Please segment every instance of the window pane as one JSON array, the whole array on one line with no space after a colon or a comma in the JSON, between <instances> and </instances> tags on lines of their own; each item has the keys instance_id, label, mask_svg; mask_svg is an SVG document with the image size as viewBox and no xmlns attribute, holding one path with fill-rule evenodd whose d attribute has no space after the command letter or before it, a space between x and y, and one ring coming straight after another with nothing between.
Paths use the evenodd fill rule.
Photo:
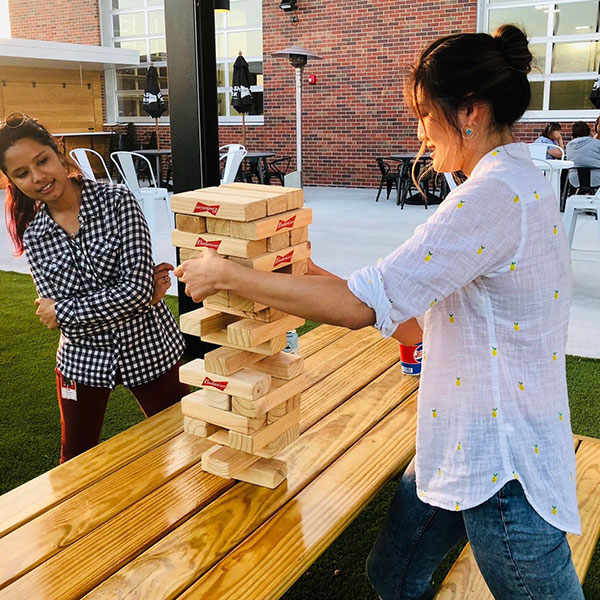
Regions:
<instances>
[{"instance_id":1,"label":"window pane","mask_svg":"<svg viewBox=\"0 0 600 600\"><path fill-rule=\"evenodd\" d=\"M250 81L250 86L263 86L263 79L262 75L263 69L263 65L262 61L254 61L248 63L249 67ZM233 81L233 61L228 64L229 77L229 81L228 85L231 86Z\"/></svg>"},{"instance_id":2,"label":"window pane","mask_svg":"<svg viewBox=\"0 0 600 600\"><path fill-rule=\"evenodd\" d=\"M239 1L233 1L230 3L231 9L228 15L228 27L254 26L258 26L262 25L262 0L241 0Z\"/></svg>"},{"instance_id":3,"label":"window pane","mask_svg":"<svg viewBox=\"0 0 600 600\"><path fill-rule=\"evenodd\" d=\"M232 58L237 57L239 51L241 50L245 56L262 56L262 31L258 30L259 31L237 32L228 34L228 57Z\"/></svg>"},{"instance_id":4,"label":"window pane","mask_svg":"<svg viewBox=\"0 0 600 600\"><path fill-rule=\"evenodd\" d=\"M583 34L594 33L597 31L598 10L598 1L586 1L582 2L556 5L560 12L555 13L555 22L554 31L555 35Z\"/></svg>"},{"instance_id":5,"label":"window pane","mask_svg":"<svg viewBox=\"0 0 600 600\"><path fill-rule=\"evenodd\" d=\"M217 99L218 101L218 116L226 116L227 114L227 96L225 92L220 92Z\"/></svg>"},{"instance_id":6,"label":"window pane","mask_svg":"<svg viewBox=\"0 0 600 600\"><path fill-rule=\"evenodd\" d=\"M148 0L147 4L148 4L149 7L158 6L164 6L164 0Z\"/></svg>"},{"instance_id":7,"label":"window pane","mask_svg":"<svg viewBox=\"0 0 600 600\"><path fill-rule=\"evenodd\" d=\"M592 109L593 107L588 98L594 81L557 81L551 82L550 101L550 110L569 110Z\"/></svg>"},{"instance_id":8,"label":"window pane","mask_svg":"<svg viewBox=\"0 0 600 600\"><path fill-rule=\"evenodd\" d=\"M148 12L149 29L149 33L153 35L158 34L165 34L165 29L164 10L153 10Z\"/></svg>"},{"instance_id":9,"label":"window pane","mask_svg":"<svg viewBox=\"0 0 600 600\"><path fill-rule=\"evenodd\" d=\"M225 35L223 34L216 34L215 39L216 37L216 55L217 59L221 58L225 58Z\"/></svg>"},{"instance_id":10,"label":"window pane","mask_svg":"<svg viewBox=\"0 0 600 600\"><path fill-rule=\"evenodd\" d=\"M531 92L531 100L529 105L528 110L542 110L543 106L543 96L544 82L530 82Z\"/></svg>"},{"instance_id":11,"label":"window pane","mask_svg":"<svg viewBox=\"0 0 600 600\"><path fill-rule=\"evenodd\" d=\"M125 68L117 70L117 90L142 90L143 92L145 86L146 68Z\"/></svg>"},{"instance_id":12,"label":"window pane","mask_svg":"<svg viewBox=\"0 0 600 600\"><path fill-rule=\"evenodd\" d=\"M548 13L543 10L536 10L535 6L530 7L510 8L494 10L489 10L489 19L488 32L492 33L501 25L507 23L513 23L524 28L528 37L543 36L547 34Z\"/></svg>"},{"instance_id":13,"label":"window pane","mask_svg":"<svg viewBox=\"0 0 600 600\"><path fill-rule=\"evenodd\" d=\"M157 67L157 69L159 77L159 85L161 89L168 89L167 67Z\"/></svg>"},{"instance_id":14,"label":"window pane","mask_svg":"<svg viewBox=\"0 0 600 600\"><path fill-rule=\"evenodd\" d=\"M149 41L150 47L150 60L155 61L166 61L166 38L161 38L159 39L152 39Z\"/></svg>"},{"instance_id":15,"label":"window pane","mask_svg":"<svg viewBox=\"0 0 600 600\"><path fill-rule=\"evenodd\" d=\"M142 96L118 96L118 111L120 117L130 117L149 116L142 110Z\"/></svg>"},{"instance_id":16,"label":"window pane","mask_svg":"<svg viewBox=\"0 0 600 600\"><path fill-rule=\"evenodd\" d=\"M215 17L215 28L218 29L222 29L226 27L226 16L225 18L226 13L222 12L216 12L214 13Z\"/></svg>"},{"instance_id":17,"label":"window pane","mask_svg":"<svg viewBox=\"0 0 600 600\"><path fill-rule=\"evenodd\" d=\"M139 12L137 13L131 13L127 14L113 15L114 36L117 37L141 36L146 34L144 13Z\"/></svg>"},{"instance_id":18,"label":"window pane","mask_svg":"<svg viewBox=\"0 0 600 600\"><path fill-rule=\"evenodd\" d=\"M144 5L144 0L112 0L112 9L121 9L142 8Z\"/></svg>"},{"instance_id":19,"label":"window pane","mask_svg":"<svg viewBox=\"0 0 600 600\"><path fill-rule=\"evenodd\" d=\"M146 44L146 40L128 40L126 41L119 41L114 43L115 47L138 50L140 53L140 62L148 62Z\"/></svg>"},{"instance_id":20,"label":"window pane","mask_svg":"<svg viewBox=\"0 0 600 600\"><path fill-rule=\"evenodd\" d=\"M225 64L221 63L217 64L217 87L224 87L226 86L225 75Z\"/></svg>"},{"instance_id":21,"label":"window pane","mask_svg":"<svg viewBox=\"0 0 600 600\"><path fill-rule=\"evenodd\" d=\"M532 66L533 72L538 72L545 73L546 55L546 44L529 44L529 49L532 54L534 58L534 62Z\"/></svg>"},{"instance_id":22,"label":"window pane","mask_svg":"<svg viewBox=\"0 0 600 600\"><path fill-rule=\"evenodd\" d=\"M560 43L554 44L552 60L552 72L558 73L563 72L580 72L597 71L599 58L598 51L598 43L594 41L589 41L585 42L576 42Z\"/></svg>"}]
</instances>

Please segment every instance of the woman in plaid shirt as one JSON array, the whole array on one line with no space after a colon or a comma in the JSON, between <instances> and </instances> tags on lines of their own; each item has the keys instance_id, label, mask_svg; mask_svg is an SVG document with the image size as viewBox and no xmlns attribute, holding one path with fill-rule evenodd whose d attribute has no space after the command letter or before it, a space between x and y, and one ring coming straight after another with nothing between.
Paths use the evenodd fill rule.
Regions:
<instances>
[{"instance_id":1,"label":"woman in plaid shirt","mask_svg":"<svg viewBox=\"0 0 600 600\"><path fill-rule=\"evenodd\" d=\"M61 335L57 355L56 379L62 426L61 463L97 444L110 391L119 383L131 390L147 417L177 402L189 389L178 381L179 361L184 349L184 342L173 316L161 298L169 287L168 265L159 265L155 275L148 227L136 199L124 186L100 183L84 179L59 150L52 135L34 120L20 113L13 113L0 126L0 168L7 178L6 206L9 232L19 255L25 250L39 296L35 301L41 322L50 329L60 329Z\"/></svg>"}]
</instances>

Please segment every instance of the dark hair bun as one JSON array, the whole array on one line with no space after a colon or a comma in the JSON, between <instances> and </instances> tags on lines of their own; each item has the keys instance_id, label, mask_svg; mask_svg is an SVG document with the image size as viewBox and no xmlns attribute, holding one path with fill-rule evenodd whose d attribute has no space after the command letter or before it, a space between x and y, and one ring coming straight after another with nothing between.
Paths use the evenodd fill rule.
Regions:
<instances>
[{"instance_id":1,"label":"dark hair bun","mask_svg":"<svg viewBox=\"0 0 600 600\"><path fill-rule=\"evenodd\" d=\"M519 27L509 24L505 24L496 29L493 35L499 46L500 50L505 57L510 67L524 74L528 74L531 70L531 65L533 58L528 46L528 41L524 33Z\"/></svg>"}]
</instances>

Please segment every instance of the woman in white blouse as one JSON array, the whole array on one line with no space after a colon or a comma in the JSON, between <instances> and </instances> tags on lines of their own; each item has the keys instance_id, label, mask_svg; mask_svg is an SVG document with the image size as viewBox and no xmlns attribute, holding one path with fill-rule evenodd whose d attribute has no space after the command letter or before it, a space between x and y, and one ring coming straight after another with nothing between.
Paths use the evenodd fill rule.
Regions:
<instances>
[{"instance_id":1,"label":"woman in white blouse","mask_svg":"<svg viewBox=\"0 0 600 600\"><path fill-rule=\"evenodd\" d=\"M468 177L414 233L413 237L375 266L360 269L347 281L320 275L295 277L250 270L208 251L199 259L185 262L176 271L195 301L223 289L313 320L355 328L374 324L384 334L414 344L422 334L415 318L422 314L424 358L418 404L417 456L404 474L383 527L367 562L368 575L380 598L432 598L431 574L451 549L468 537L480 570L496 599L577 600L584 598L571 558L565 532L581 533L575 486L575 466L565 372L565 348L572 284L568 246L552 189L530 159L526 145L513 142L512 127L529 105L530 90L527 78L532 58L523 31L506 24L493 34L459 34L438 39L423 52L414 67L406 90L419 122L418 137L430 152L437 172L463 171Z\"/></svg>"}]
</instances>

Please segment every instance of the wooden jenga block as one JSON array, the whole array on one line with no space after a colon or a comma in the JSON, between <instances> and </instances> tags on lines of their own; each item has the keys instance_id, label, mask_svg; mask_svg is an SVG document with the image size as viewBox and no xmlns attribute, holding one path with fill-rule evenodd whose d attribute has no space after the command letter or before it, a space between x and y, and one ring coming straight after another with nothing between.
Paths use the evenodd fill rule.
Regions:
<instances>
[{"instance_id":1,"label":"wooden jenga block","mask_svg":"<svg viewBox=\"0 0 600 600\"><path fill-rule=\"evenodd\" d=\"M279 419L287 414L296 408L300 406L301 398L301 394L297 394L280 404L268 411L266 416L268 425Z\"/></svg>"},{"instance_id":2,"label":"wooden jenga block","mask_svg":"<svg viewBox=\"0 0 600 600\"><path fill-rule=\"evenodd\" d=\"M295 246L291 246L282 251L263 254L259 256L249 258L231 257L230 260L256 270L271 271L294 264L299 261L305 260L310 257L310 249L307 242Z\"/></svg>"},{"instance_id":3,"label":"wooden jenga block","mask_svg":"<svg viewBox=\"0 0 600 600\"><path fill-rule=\"evenodd\" d=\"M267 217L253 221L247 222L230 222L229 235L245 239L256 240L266 238L277 234L283 231L292 231L307 226L312 223L312 209L308 208L302 208L302 209L290 211L277 215ZM207 220L207 226L209 232L210 230L210 220Z\"/></svg>"},{"instance_id":4,"label":"wooden jenga block","mask_svg":"<svg viewBox=\"0 0 600 600\"><path fill-rule=\"evenodd\" d=\"M218 426L184 415L183 422L184 432L200 437L207 438L214 434L221 429Z\"/></svg>"},{"instance_id":5,"label":"wooden jenga block","mask_svg":"<svg viewBox=\"0 0 600 600\"><path fill-rule=\"evenodd\" d=\"M229 429L229 447L268 458L271 458L298 437L299 427L300 410L298 407L270 425L265 425L253 433L249 434L243 434Z\"/></svg>"},{"instance_id":6,"label":"wooden jenga block","mask_svg":"<svg viewBox=\"0 0 600 600\"><path fill-rule=\"evenodd\" d=\"M253 365L253 369L270 375L275 378L286 380L290 380L302 374L304 367L304 360L300 355L282 352L273 356L264 359Z\"/></svg>"},{"instance_id":7,"label":"wooden jenga block","mask_svg":"<svg viewBox=\"0 0 600 600\"><path fill-rule=\"evenodd\" d=\"M229 307L236 311L251 312L258 312L267 308L265 305L258 302L238 295L231 292L229 294Z\"/></svg>"},{"instance_id":8,"label":"wooden jenga block","mask_svg":"<svg viewBox=\"0 0 600 600\"><path fill-rule=\"evenodd\" d=\"M237 480L271 489L278 487L287 477L287 464L281 460L262 458L249 467L237 473L234 478Z\"/></svg>"},{"instance_id":9,"label":"wooden jenga block","mask_svg":"<svg viewBox=\"0 0 600 600\"><path fill-rule=\"evenodd\" d=\"M229 308L229 292L225 290L221 290L214 294L206 297L203 301L204 307L218 311L220 311L224 308Z\"/></svg>"},{"instance_id":10,"label":"wooden jenga block","mask_svg":"<svg viewBox=\"0 0 600 600\"><path fill-rule=\"evenodd\" d=\"M272 252L281 250L290 246L290 232L285 231L266 238L266 252Z\"/></svg>"},{"instance_id":11,"label":"wooden jenga block","mask_svg":"<svg viewBox=\"0 0 600 600\"><path fill-rule=\"evenodd\" d=\"M215 376L205 370L203 359L195 359L179 367L180 382L195 386L214 390L248 399L258 398L268 393L271 387L272 376L245 368L228 376Z\"/></svg>"},{"instance_id":12,"label":"wooden jenga block","mask_svg":"<svg viewBox=\"0 0 600 600\"><path fill-rule=\"evenodd\" d=\"M308 226L302 227L290 231L290 245L296 245L308 241Z\"/></svg>"},{"instance_id":13,"label":"wooden jenga block","mask_svg":"<svg viewBox=\"0 0 600 600\"><path fill-rule=\"evenodd\" d=\"M250 367L258 361L262 361L264 357L260 354L224 347L220 347L216 349L208 352L204 356L204 367L207 372L218 375L228 376L246 367Z\"/></svg>"},{"instance_id":14,"label":"wooden jenga block","mask_svg":"<svg viewBox=\"0 0 600 600\"><path fill-rule=\"evenodd\" d=\"M302 326L306 322L302 318L291 315L287 316L271 323L267 323L248 319L241 319L227 326L227 335L228 341L240 346L255 346L275 337Z\"/></svg>"},{"instance_id":15,"label":"wooden jenga block","mask_svg":"<svg viewBox=\"0 0 600 600\"><path fill-rule=\"evenodd\" d=\"M179 253L180 251L180 261L181 263L187 260L191 260L202 256L202 249L194 250L184 248L180 248Z\"/></svg>"},{"instance_id":16,"label":"wooden jenga block","mask_svg":"<svg viewBox=\"0 0 600 600\"><path fill-rule=\"evenodd\" d=\"M181 399L181 406L183 414L208 423L227 429L231 433L250 434L259 430L265 426L266 421L266 417L258 418L250 418L210 406L206 401L203 389L197 391L185 396Z\"/></svg>"},{"instance_id":17,"label":"wooden jenga block","mask_svg":"<svg viewBox=\"0 0 600 600\"><path fill-rule=\"evenodd\" d=\"M247 189L248 190L260 190L270 192L276 190L280 192L280 194L285 194L287 201L287 210L301 207L303 204L303 190L299 188L279 187L279 188L268 185L240 183L234 183L221 186L221 188L229 188L235 190Z\"/></svg>"},{"instance_id":18,"label":"wooden jenga block","mask_svg":"<svg viewBox=\"0 0 600 600\"><path fill-rule=\"evenodd\" d=\"M249 258L261 255L266 252L266 240L244 240L236 238L205 233L199 235L182 231L176 229L172 231L172 245L177 247L193 249L205 247L210 248L223 255L245 258Z\"/></svg>"},{"instance_id":19,"label":"wooden jenga block","mask_svg":"<svg viewBox=\"0 0 600 600\"><path fill-rule=\"evenodd\" d=\"M242 472L253 464L261 460L260 457L224 446L215 446L202 454L202 467L204 471L225 478L235 478L238 473Z\"/></svg>"},{"instance_id":20,"label":"wooden jenga block","mask_svg":"<svg viewBox=\"0 0 600 600\"><path fill-rule=\"evenodd\" d=\"M240 197L246 197L266 200L267 215L271 215L283 212L287 210L288 199L285 191L280 191L282 188L268 186L263 189L258 189L254 186L242 187L238 187L233 184L233 187L225 186L203 188L202 191L206 193L212 193L219 196L226 194L233 194Z\"/></svg>"},{"instance_id":21,"label":"wooden jenga block","mask_svg":"<svg viewBox=\"0 0 600 600\"><path fill-rule=\"evenodd\" d=\"M204 396L208 405L221 410L230 411L231 407L232 398L230 394L220 392L220 391L204 388Z\"/></svg>"},{"instance_id":22,"label":"wooden jenga block","mask_svg":"<svg viewBox=\"0 0 600 600\"><path fill-rule=\"evenodd\" d=\"M227 326L240 318L236 316L215 311L202 307L180 315L180 328L182 332L190 335L201 336L203 337L212 333L219 332L226 329Z\"/></svg>"},{"instance_id":23,"label":"wooden jenga block","mask_svg":"<svg viewBox=\"0 0 600 600\"><path fill-rule=\"evenodd\" d=\"M259 345L250 347L241 346L228 341L227 336L227 332L225 329L221 331L202 336L203 340L213 344L257 353L262 355L271 356L281 351L286 347L287 341L285 333Z\"/></svg>"},{"instance_id":24,"label":"wooden jenga block","mask_svg":"<svg viewBox=\"0 0 600 600\"><path fill-rule=\"evenodd\" d=\"M175 214L175 225L177 230L198 234L206 232L207 228L206 221L204 217L182 214Z\"/></svg>"},{"instance_id":25,"label":"wooden jenga block","mask_svg":"<svg viewBox=\"0 0 600 600\"><path fill-rule=\"evenodd\" d=\"M217 217L224 220L249 221L267 216L267 203L265 199L248 196L240 196L229 190L224 190L221 194L209 193L202 190L196 190L171 195L171 207L174 212L202 216Z\"/></svg>"},{"instance_id":26,"label":"wooden jenga block","mask_svg":"<svg viewBox=\"0 0 600 600\"><path fill-rule=\"evenodd\" d=\"M213 296L209 296L203 302L204 306L209 309L220 311L230 314L259 321L268 322L273 322L286 316L286 313L269 307L264 308L257 311L249 310L242 310L228 306L222 306L213 304L208 301ZM260 303L253 303L253 305Z\"/></svg>"},{"instance_id":27,"label":"wooden jenga block","mask_svg":"<svg viewBox=\"0 0 600 600\"><path fill-rule=\"evenodd\" d=\"M213 234L220 235L231 236L231 225L232 221L207 217L206 220L206 231ZM241 237L239 236L232 236L235 237Z\"/></svg>"},{"instance_id":28,"label":"wooden jenga block","mask_svg":"<svg viewBox=\"0 0 600 600\"><path fill-rule=\"evenodd\" d=\"M304 391L305 383L304 373L300 375L289 381L273 378L271 382L271 388L268 393L260 397L254 398L242 397L238 395L232 395L231 410L236 413L252 418L256 418L260 417L290 398Z\"/></svg>"}]
</instances>

